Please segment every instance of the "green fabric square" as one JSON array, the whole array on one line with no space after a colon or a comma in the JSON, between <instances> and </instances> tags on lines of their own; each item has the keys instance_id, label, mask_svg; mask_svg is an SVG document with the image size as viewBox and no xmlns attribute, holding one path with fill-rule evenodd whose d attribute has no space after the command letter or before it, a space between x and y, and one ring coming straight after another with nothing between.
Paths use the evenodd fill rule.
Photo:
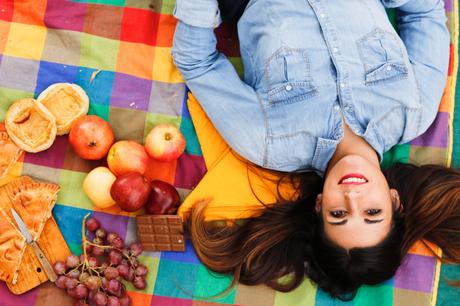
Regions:
<instances>
[{"instance_id":1,"label":"green fabric square","mask_svg":"<svg viewBox=\"0 0 460 306\"><path fill-rule=\"evenodd\" d=\"M187 118L183 117L182 118L180 128L180 129L184 136L186 140L186 149L185 151L190 154L196 155L200 155L201 157L202 153L201 148L197 137L195 129L191 120Z\"/></svg>"},{"instance_id":2,"label":"green fabric square","mask_svg":"<svg viewBox=\"0 0 460 306\"><path fill-rule=\"evenodd\" d=\"M168 14L172 15L174 10L175 4L175 0L163 0L162 2L161 11L159 11L163 14Z\"/></svg>"},{"instance_id":3,"label":"green fabric square","mask_svg":"<svg viewBox=\"0 0 460 306\"><path fill-rule=\"evenodd\" d=\"M154 291L154 295L178 298L191 299L194 293L194 290L197 279L198 265L189 263L168 260L166 259L161 259L159 264L157 277Z\"/></svg>"},{"instance_id":4,"label":"green fabric square","mask_svg":"<svg viewBox=\"0 0 460 306\"><path fill-rule=\"evenodd\" d=\"M86 176L86 173L74 171L64 170L64 169L60 171L60 178L59 180L61 188L58 197L57 202L63 205L85 209L92 210L93 208L92 204L90 200L84 193L82 188L83 181Z\"/></svg>"},{"instance_id":5,"label":"green fabric square","mask_svg":"<svg viewBox=\"0 0 460 306\"><path fill-rule=\"evenodd\" d=\"M85 3L100 4L110 5L119 6L124 6L125 4L125 0L73 0L73 2Z\"/></svg>"},{"instance_id":6,"label":"green fabric square","mask_svg":"<svg viewBox=\"0 0 460 306\"><path fill-rule=\"evenodd\" d=\"M139 256L139 258L140 262L148 268L148 273L146 276L147 287L143 290L139 290L134 287L131 282L124 282L128 291L130 291L145 294L153 294L154 289L158 271L159 262L159 258L157 258L146 256Z\"/></svg>"},{"instance_id":7,"label":"green fabric square","mask_svg":"<svg viewBox=\"0 0 460 306\"><path fill-rule=\"evenodd\" d=\"M460 279L460 266L456 265L452 265L442 264L440 276L438 293L438 297L436 305L439 306L460 306L459 292L459 288L453 286L448 283L450 281L455 281Z\"/></svg>"},{"instance_id":8,"label":"green fabric square","mask_svg":"<svg viewBox=\"0 0 460 306\"><path fill-rule=\"evenodd\" d=\"M369 286L365 285L360 288L354 300L354 306L389 306L393 305L393 287L386 285L381 285Z\"/></svg>"},{"instance_id":9,"label":"green fabric square","mask_svg":"<svg viewBox=\"0 0 460 306\"><path fill-rule=\"evenodd\" d=\"M82 33L81 41L80 60L80 66L97 69L115 71L116 67L118 51L120 42L116 40L109 39L93 35Z\"/></svg>"},{"instance_id":10,"label":"green fabric square","mask_svg":"<svg viewBox=\"0 0 460 306\"><path fill-rule=\"evenodd\" d=\"M9 107L14 101L25 98L29 98L33 97L33 93L19 90L2 87L0 87L0 99L1 103L0 112L0 121L4 121L6 113Z\"/></svg>"},{"instance_id":11,"label":"green fabric square","mask_svg":"<svg viewBox=\"0 0 460 306\"><path fill-rule=\"evenodd\" d=\"M397 162L404 163L408 163L409 159L410 148L410 144L408 142L407 144L399 145L394 147L383 155L382 168L386 168L393 164Z\"/></svg>"},{"instance_id":12,"label":"green fabric square","mask_svg":"<svg viewBox=\"0 0 460 306\"><path fill-rule=\"evenodd\" d=\"M108 121L109 115L109 109L110 109L108 105L104 105L92 103L90 103L89 108L88 114L92 115L96 115L102 118L107 121Z\"/></svg>"},{"instance_id":13,"label":"green fabric square","mask_svg":"<svg viewBox=\"0 0 460 306\"><path fill-rule=\"evenodd\" d=\"M68 243L68 246L72 254L79 256L83 253L83 250L80 244L72 243Z\"/></svg>"},{"instance_id":14,"label":"green fabric square","mask_svg":"<svg viewBox=\"0 0 460 306\"><path fill-rule=\"evenodd\" d=\"M460 116L456 115L454 115L452 132L454 136L453 139L452 154L451 158L452 156L451 166L456 168L460 168L460 136L459 138L460 132ZM452 114L458 114L460 111L460 90L456 90L455 93L455 100L454 113ZM456 88L459 89L460 87L460 76L458 79L457 77Z\"/></svg>"},{"instance_id":15,"label":"green fabric square","mask_svg":"<svg viewBox=\"0 0 460 306\"><path fill-rule=\"evenodd\" d=\"M286 293L280 292L276 292L275 298L275 302L274 306L283 306L287 305L292 306L314 306L316 301L316 288L309 279L305 279L303 283L297 288L293 291Z\"/></svg>"},{"instance_id":16,"label":"green fabric square","mask_svg":"<svg viewBox=\"0 0 460 306\"><path fill-rule=\"evenodd\" d=\"M212 298L213 295L218 295L223 292L228 288L232 281L232 277L228 275L224 275L211 272L204 265L199 265L198 272L197 281L194 293L195 297L193 298L196 300L201 300L219 303L233 304L235 298L236 288L234 287L230 292L225 295L221 297L216 298Z\"/></svg>"},{"instance_id":17,"label":"green fabric square","mask_svg":"<svg viewBox=\"0 0 460 306\"><path fill-rule=\"evenodd\" d=\"M151 0L126 0L125 7L136 8L146 9L150 9L153 5Z\"/></svg>"},{"instance_id":18,"label":"green fabric square","mask_svg":"<svg viewBox=\"0 0 460 306\"><path fill-rule=\"evenodd\" d=\"M181 125L182 118L177 116L170 116L162 114L152 113L147 113L146 116L144 132L144 140L146 139L145 138L154 126L165 123L174 125L180 129Z\"/></svg>"},{"instance_id":19,"label":"green fabric square","mask_svg":"<svg viewBox=\"0 0 460 306\"><path fill-rule=\"evenodd\" d=\"M123 140L130 140L135 141L139 143L144 143L144 136L146 117L146 112L132 109L115 107L111 107L109 114L109 122L111 126L116 137L116 141Z\"/></svg>"}]
</instances>

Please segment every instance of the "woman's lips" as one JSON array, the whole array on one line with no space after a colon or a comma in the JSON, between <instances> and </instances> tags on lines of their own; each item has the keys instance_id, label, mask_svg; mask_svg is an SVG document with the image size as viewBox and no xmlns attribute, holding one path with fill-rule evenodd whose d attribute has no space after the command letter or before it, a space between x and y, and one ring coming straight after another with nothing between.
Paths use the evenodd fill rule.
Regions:
<instances>
[{"instance_id":1,"label":"woman's lips","mask_svg":"<svg viewBox=\"0 0 460 306\"><path fill-rule=\"evenodd\" d=\"M346 185L357 185L366 184L368 181L366 177L365 176L358 173L351 173L344 176L340 179L339 184Z\"/></svg>"}]
</instances>

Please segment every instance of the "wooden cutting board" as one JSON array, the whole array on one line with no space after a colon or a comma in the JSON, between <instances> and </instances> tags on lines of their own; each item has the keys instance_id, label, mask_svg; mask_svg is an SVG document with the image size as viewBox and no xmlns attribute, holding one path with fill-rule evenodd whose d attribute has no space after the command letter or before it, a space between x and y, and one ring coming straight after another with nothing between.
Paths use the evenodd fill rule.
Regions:
<instances>
[{"instance_id":1,"label":"wooden cutting board","mask_svg":"<svg viewBox=\"0 0 460 306\"><path fill-rule=\"evenodd\" d=\"M15 294L21 294L30 290L47 281L48 279L36 256L31 247L27 245L22 262L19 267L19 271L16 285L6 283L11 292ZM57 261L64 261L71 253L53 217L51 217L47 222L38 241L40 247L52 265Z\"/></svg>"}]
</instances>

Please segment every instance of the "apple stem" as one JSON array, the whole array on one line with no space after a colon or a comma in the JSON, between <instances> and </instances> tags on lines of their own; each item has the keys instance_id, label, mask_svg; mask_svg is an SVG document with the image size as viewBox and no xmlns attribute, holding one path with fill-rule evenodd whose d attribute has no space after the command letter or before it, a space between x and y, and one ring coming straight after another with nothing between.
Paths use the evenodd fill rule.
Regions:
<instances>
[{"instance_id":1,"label":"apple stem","mask_svg":"<svg viewBox=\"0 0 460 306\"><path fill-rule=\"evenodd\" d=\"M89 147L93 147L96 146L96 142L94 141L90 141L88 145Z\"/></svg>"},{"instance_id":2,"label":"apple stem","mask_svg":"<svg viewBox=\"0 0 460 306\"><path fill-rule=\"evenodd\" d=\"M171 141L171 137L172 138L170 133L166 133L165 136L165 140L169 141L170 139Z\"/></svg>"}]
</instances>

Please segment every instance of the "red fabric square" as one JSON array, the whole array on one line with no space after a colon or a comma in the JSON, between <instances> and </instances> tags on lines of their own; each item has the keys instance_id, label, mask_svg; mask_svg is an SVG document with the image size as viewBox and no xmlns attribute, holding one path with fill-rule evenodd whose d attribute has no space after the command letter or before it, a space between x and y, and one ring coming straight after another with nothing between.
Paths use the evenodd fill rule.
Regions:
<instances>
[{"instance_id":1,"label":"red fabric square","mask_svg":"<svg viewBox=\"0 0 460 306\"><path fill-rule=\"evenodd\" d=\"M14 9L14 5L13 0L1 0L0 3L0 20L11 21L12 21L12 18Z\"/></svg>"},{"instance_id":2,"label":"red fabric square","mask_svg":"<svg viewBox=\"0 0 460 306\"><path fill-rule=\"evenodd\" d=\"M143 43L154 46L156 42L158 31L159 26L160 14L147 10L143 9L131 8L125 8L124 10L122 22L121 37L120 39L124 41Z\"/></svg>"}]
</instances>

